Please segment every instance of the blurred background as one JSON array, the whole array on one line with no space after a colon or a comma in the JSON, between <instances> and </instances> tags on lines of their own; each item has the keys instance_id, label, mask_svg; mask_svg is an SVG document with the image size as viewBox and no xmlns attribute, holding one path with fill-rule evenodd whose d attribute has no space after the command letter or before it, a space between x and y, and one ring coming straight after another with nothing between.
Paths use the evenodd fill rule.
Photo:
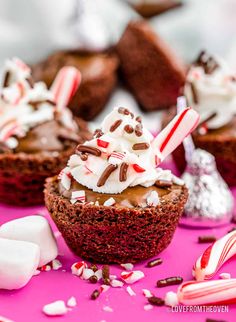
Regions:
<instances>
[{"instance_id":1,"label":"blurred background","mask_svg":"<svg viewBox=\"0 0 236 322\"><path fill-rule=\"evenodd\" d=\"M117 41L129 20L138 15L127 3L136 4L142 0L42 0L0 0L0 40L1 44L0 59L1 63L5 58L12 56L18 56L29 62L36 62L55 50L65 48L89 47L93 49L101 49ZM183 0L183 5L174 10L150 18L150 22L158 33L175 48L184 59L190 62L202 48L206 48L211 52L216 52L233 61L236 50L234 42L236 31L236 0ZM148 0L153 2L161 2L157 0Z\"/></svg>"}]
</instances>

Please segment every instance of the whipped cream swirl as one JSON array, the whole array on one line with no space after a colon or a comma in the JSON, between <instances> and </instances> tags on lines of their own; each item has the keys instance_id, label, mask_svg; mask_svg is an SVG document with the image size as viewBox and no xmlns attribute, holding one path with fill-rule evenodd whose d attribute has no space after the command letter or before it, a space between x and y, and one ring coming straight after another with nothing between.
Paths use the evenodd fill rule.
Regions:
<instances>
[{"instance_id":1,"label":"whipped cream swirl","mask_svg":"<svg viewBox=\"0 0 236 322\"><path fill-rule=\"evenodd\" d=\"M0 92L0 142L12 149L16 148L18 144L17 138L24 137L30 129L38 125L57 118L66 128L74 130L78 128L73 120L72 115L69 109L65 108L61 111L58 111L55 103L53 94L46 87L45 83L41 82L34 83L31 77L31 71L29 67L18 58L14 58L6 61L3 82Z\"/></svg>"},{"instance_id":2,"label":"whipped cream swirl","mask_svg":"<svg viewBox=\"0 0 236 322\"><path fill-rule=\"evenodd\" d=\"M147 187L154 185L156 181L161 180L171 181L177 184L183 184L183 182L172 174L170 170L163 170L158 167L162 159L161 153L152 145L154 137L147 129L143 127L140 117L135 117L132 112L125 108L116 108L105 118L100 129L96 131L93 139L77 147L77 153L71 156L69 160L68 165L62 172L66 175L73 178L79 183L94 191L102 193L112 194L119 193L129 187L140 185ZM68 191L70 188L70 184L64 184L64 186ZM68 179L64 181L68 183ZM62 185L64 180L61 180Z\"/></svg>"},{"instance_id":3,"label":"whipped cream swirl","mask_svg":"<svg viewBox=\"0 0 236 322\"><path fill-rule=\"evenodd\" d=\"M186 97L189 105L190 105L200 113L200 122L206 122L209 129L216 129L228 124L236 113L236 75L233 75L229 67L223 60L217 57L210 56L206 53L202 52L195 63L191 67L188 73L184 91Z\"/></svg>"}]
</instances>

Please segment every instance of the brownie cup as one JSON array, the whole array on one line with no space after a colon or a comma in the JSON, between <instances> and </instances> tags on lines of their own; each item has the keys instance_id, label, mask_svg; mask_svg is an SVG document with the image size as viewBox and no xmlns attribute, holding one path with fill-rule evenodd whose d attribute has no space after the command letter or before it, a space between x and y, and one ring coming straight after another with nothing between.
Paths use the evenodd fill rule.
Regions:
<instances>
[{"instance_id":1,"label":"brownie cup","mask_svg":"<svg viewBox=\"0 0 236 322\"><path fill-rule=\"evenodd\" d=\"M55 105L51 100L51 94L43 83L37 83L33 84L30 73L30 69L21 61L17 59L7 61L5 69L5 76L1 93L0 109L1 113L0 126L0 202L7 203L11 205L25 206L43 204L43 192L45 179L53 174L57 174L65 166L69 156L74 150L77 145L90 137L86 122L79 119L73 119L70 111L65 107L63 111L58 111Z\"/></svg>"},{"instance_id":2,"label":"brownie cup","mask_svg":"<svg viewBox=\"0 0 236 322\"><path fill-rule=\"evenodd\" d=\"M149 24L144 20L129 23L117 46L117 52L120 59L121 70L125 80L141 106L144 110L149 111L163 109L171 106L176 103L176 99L180 89L185 81L185 67L172 50L163 40L163 39L154 32Z\"/></svg>"},{"instance_id":3,"label":"brownie cup","mask_svg":"<svg viewBox=\"0 0 236 322\"><path fill-rule=\"evenodd\" d=\"M167 247L171 241L185 204L187 199L187 189L183 186L174 185L164 188L153 187L147 188L139 186L127 189L118 196L114 194L109 195L92 192L85 187L77 184L74 188L78 190L84 190L87 198L87 203L81 203L71 204L69 198L63 197L58 188L58 182L57 178L52 178L47 181L45 192L45 199L46 205L54 221L70 249L77 255L94 262L105 263L117 263L136 262L154 256L159 253ZM156 190L160 199L160 204L155 207L146 206L146 198L148 193ZM116 202L115 206L103 206L104 202L109 198L114 198ZM95 205L96 201L102 205Z\"/></svg>"},{"instance_id":4,"label":"brownie cup","mask_svg":"<svg viewBox=\"0 0 236 322\"><path fill-rule=\"evenodd\" d=\"M128 2L130 3L139 14L145 18L149 18L158 15L175 8L182 6L182 2L178 0L160 0L152 1L154 0L149 1L137 0L129 0Z\"/></svg>"},{"instance_id":5,"label":"brownie cup","mask_svg":"<svg viewBox=\"0 0 236 322\"><path fill-rule=\"evenodd\" d=\"M73 114L86 120L91 120L97 116L103 109L110 96L111 93L117 81L117 76L116 71L118 67L118 59L115 53L111 52L103 53L89 53L77 51L61 51L53 54L43 61L34 66L33 67L33 77L38 81L42 80L50 87L59 69L65 66L73 66L80 70L82 75L82 81L79 89L69 103L69 108L72 110Z\"/></svg>"},{"instance_id":6,"label":"brownie cup","mask_svg":"<svg viewBox=\"0 0 236 322\"><path fill-rule=\"evenodd\" d=\"M197 59L192 65L188 73L186 83L184 89L184 93L190 106L194 107L200 113L200 123L198 127L193 133L193 139L196 146L213 154L216 160L217 167L224 180L231 186L236 186L236 161L235 157L236 145L236 86L235 77L230 69L222 59L210 55L205 52L201 52ZM173 157L180 172L183 172L186 166L183 146L179 146L173 153ZM164 127L176 112L173 108L171 111L165 114L163 124Z\"/></svg>"},{"instance_id":7,"label":"brownie cup","mask_svg":"<svg viewBox=\"0 0 236 322\"><path fill-rule=\"evenodd\" d=\"M167 247L170 243L186 202L188 193L183 181L172 174L170 170L164 170L159 167L160 162L179 142L175 135L173 141L169 142L174 130L185 116L177 116L161 134L156 138L144 127L140 117L136 117L127 109L122 107L113 110L104 120L100 129L96 130L92 139L78 146L59 176L47 179L45 190L45 201L48 211L71 250L77 255L95 262L108 263L115 263L136 262L154 256ZM191 114L191 122L195 122L195 113L187 109L184 113ZM158 148L164 145L167 150Z\"/></svg>"}]
</instances>

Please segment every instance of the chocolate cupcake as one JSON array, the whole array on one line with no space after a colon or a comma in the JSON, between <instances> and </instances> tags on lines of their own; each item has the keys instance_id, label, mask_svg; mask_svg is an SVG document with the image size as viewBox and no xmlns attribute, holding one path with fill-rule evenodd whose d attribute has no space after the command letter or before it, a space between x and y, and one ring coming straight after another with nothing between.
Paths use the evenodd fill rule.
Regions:
<instances>
[{"instance_id":1,"label":"chocolate cupcake","mask_svg":"<svg viewBox=\"0 0 236 322\"><path fill-rule=\"evenodd\" d=\"M186 109L182 114L177 116L156 139L144 128L140 117L136 117L127 108L119 108L113 110L104 120L101 128L95 131L93 139L77 146L76 153L70 157L67 167L56 177L47 180L45 192L45 199L46 205L54 221L71 250L78 255L96 262L112 262L119 263L139 261L155 255L167 247L172 238L187 199L187 190L182 180L178 179L168 170L163 170L158 167L161 161L180 143L196 122L197 115L192 109Z\"/></svg>"},{"instance_id":2,"label":"chocolate cupcake","mask_svg":"<svg viewBox=\"0 0 236 322\"><path fill-rule=\"evenodd\" d=\"M185 67L172 50L152 29L150 25L144 20L129 23L117 46L117 51L120 59L121 69L124 79L132 91L142 108L147 111L150 111L162 109L169 107L176 103L176 101L179 91L185 80Z\"/></svg>"},{"instance_id":3,"label":"chocolate cupcake","mask_svg":"<svg viewBox=\"0 0 236 322\"><path fill-rule=\"evenodd\" d=\"M195 132L193 132L193 139L196 146L197 147L207 151L214 155L219 172L227 183L232 186L236 185L236 158L235 158L236 144L236 77L224 61L217 57L211 56L203 51L192 65L188 73L186 83L184 89L184 93L187 99L189 105L193 106L200 113L200 124ZM181 146L174 151L173 156L179 170L183 172L185 168L185 161L183 147ZM164 125L168 122L171 117L171 113L165 115ZM176 112L173 109L172 115Z\"/></svg>"},{"instance_id":4,"label":"chocolate cupcake","mask_svg":"<svg viewBox=\"0 0 236 322\"><path fill-rule=\"evenodd\" d=\"M0 202L21 206L34 205L43 203L43 190L45 179L50 176L59 172L65 165L69 156L77 145L90 137L90 135L85 122L79 119L73 120L71 113L66 107L61 110L59 110L54 102L54 98L51 92L46 89L45 83L33 83L30 68L17 58L15 58L6 62L4 79L1 91L0 108Z\"/></svg>"},{"instance_id":5,"label":"chocolate cupcake","mask_svg":"<svg viewBox=\"0 0 236 322\"><path fill-rule=\"evenodd\" d=\"M42 80L50 87L59 69L65 66L73 66L80 70L82 75L82 82L79 91L78 90L69 104L69 108L72 110L73 114L86 120L91 120L99 114L103 109L116 83L117 79L116 71L118 67L118 57L113 53L89 53L77 51L61 51L53 54L43 61L34 66L33 67L33 77L38 81Z\"/></svg>"}]
</instances>

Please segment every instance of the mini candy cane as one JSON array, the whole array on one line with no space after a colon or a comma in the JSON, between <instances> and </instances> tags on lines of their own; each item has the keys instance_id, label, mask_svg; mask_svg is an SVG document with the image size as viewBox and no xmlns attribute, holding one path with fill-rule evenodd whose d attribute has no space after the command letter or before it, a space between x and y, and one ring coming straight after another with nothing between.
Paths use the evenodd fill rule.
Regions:
<instances>
[{"instance_id":1,"label":"mini candy cane","mask_svg":"<svg viewBox=\"0 0 236 322\"><path fill-rule=\"evenodd\" d=\"M125 271L121 273L121 276L122 280L128 284L132 284L138 281L143 278L144 278L145 275L144 274L142 271L136 270L138 271L133 271L129 272Z\"/></svg>"},{"instance_id":2,"label":"mini candy cane","mask_svg":"<svg viewBox=\"0 0 236 322\"><path fill-rule=\"evenodd\" d=\"M234 232L229 233L215 242L205 250L203 254L198 258L193 268L193 276L199 281L211 279L217 272L224 263L230 258L236 254L236 231L232 231Z\"/></svg>"},{"instance_id":3,"label":"mini candy cane","mask_svg":"<svg viewBox=\"0 0 236 322\"><path fill-rule=\"evenodd\" d=\"M50 89L54 96L55 101L59 110L64 107L66 107L71 99L74 95L78 88L81 82L81 73L74 67L63 67L58 73Z\"/></svg>"},{"instance_id":4,"label":"mini candy cane","mask_svg":"<svg viewBox=\"0 0 236 322\"><path fill-rule=\"evenodd\" d=\"M108 161L110 164L117 165L121 164L123 159L124 159L125 155L124 153L118 152L112 152L110 156Z\"/></svg>"},{"instance_id":5,"label":"mini candy cane","mask_svg":"<svg viewBox=\"0 0 236 322\"><path fill-rule=\"evenodd\" d=\"M189 162L191 159L193 152L195 148L193 140L191 135L188 135L183 141L184 148L185 152L185 157L187 162ZM181 96L177 98L177 113L181 113L186 107L187 109L187 104L185 96Z\"/></svg>"},{"instance_id":6,"label":"mini candy cane","mask_svg":"<svg viewBox=\"0 0 236 322\"><path fill-rule=\"evenodd\" d=\"M181 113L177 114L174 118L157 136L153 141L152 144L155 149L161 152L163 160L185 139L185 137L188 135L194 130L197 125L199 121L199 114L191 108L185 108Z\"/></svg>"},{"instance_id":7,"label":"mini candy cane","mask_svg":"<svg viewBox=\"0 0 236 322\"><path fill-rule=\"evenodd\" d=\"M228 279L226 280L218 280L198 282L199 281L192 281L183 283L178 289L176 294L172 292L167 292L165 300L166 305L174 306L179 303L187 305L219 305L236 304L236 279Z\"/></svg>"}]
</instances>

